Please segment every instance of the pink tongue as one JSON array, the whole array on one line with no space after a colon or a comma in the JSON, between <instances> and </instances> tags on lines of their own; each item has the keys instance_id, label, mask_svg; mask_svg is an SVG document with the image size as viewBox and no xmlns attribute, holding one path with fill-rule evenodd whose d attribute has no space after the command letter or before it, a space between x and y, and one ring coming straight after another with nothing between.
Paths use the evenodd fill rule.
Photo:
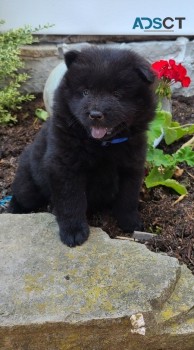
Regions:
<instances>
[{"instance_id":1,"label":"pink tongue","mask_svg":"<svg viewBox=\"0 0 194 350\"><path fill-rule=\"evenodd\" d=\"M106 128L102 128L92 127L91 132L93 138L95 138L100 139L104 137L107 131L107 130Z\"/></svg>"}]
</instances>

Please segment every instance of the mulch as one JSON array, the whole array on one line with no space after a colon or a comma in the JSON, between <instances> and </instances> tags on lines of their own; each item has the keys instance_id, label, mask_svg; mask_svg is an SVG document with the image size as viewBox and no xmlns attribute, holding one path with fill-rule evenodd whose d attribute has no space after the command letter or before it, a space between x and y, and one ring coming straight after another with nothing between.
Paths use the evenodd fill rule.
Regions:
<instances>
[{"instance_id":1,"label":"mulch","mask_svg":"<svg viewBox=\"0 0 194 350\"><path fill-rule=\"evenodd\" d=\"M183 173L178 180L187 186L188 194L182 201L177 203L178 195L173 191L169 189L161 187L157 187L149 190L143 186L140 198L140 203L139 207L145 231L155 233L154 238L143 243L151 250L155 252L164 252L171 256L176 257L181 263L185 263L194 275L194 168L182 164ZM11 194L11 186L16 170L18 162L18 158L25 146L30 143L43 123L35 117L35 108L44 108L42 96L38 95L35 100L24 104L21 110L17 111L18 123L14 125L0 127L0 199ZM188 97L179 96L173 99L173 118L183 124L190 123L194 123L194 96ZM94 226L99 226L107 232L111 238L126 236L117 226L114 221L107 213L103 215L96 215L90 220L90 224ZM180 141L168 148L168 152L174 151L180 147ZM6 205L0 208L0 213L6 212ZM165 145L161 145L165 149Z\"/></svg>"}]
</instances>

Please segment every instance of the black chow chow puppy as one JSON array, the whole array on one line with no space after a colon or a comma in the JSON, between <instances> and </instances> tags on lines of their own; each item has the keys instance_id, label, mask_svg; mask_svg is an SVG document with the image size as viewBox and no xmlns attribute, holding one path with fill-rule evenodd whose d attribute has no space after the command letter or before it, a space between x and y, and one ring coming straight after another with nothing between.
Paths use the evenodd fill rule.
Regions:
<instances>
[{"instance_id":1,"label":"black chow chow puppy","mask_svg":"<svg viewBox=\"0 0 194 350\"><path fill-rule=\"evenodd\" d=\"M154 76L149 64L140 56L127 50L100 48L95 47L79 51L69 51L65 56L65 61L68 69L55 93L53 109L53 114L47 121L36 137L34 142L26 148L22 154L13 187L13 197L8 210L13 213L25 213L37 210L48 202L52 203L59 226L61 241L71 247L80 245L88 239L89 229L86 216L88 212L93 212L107 208L111 208L113 214L122 230L131 233L136 229L140 229L141 225L138 212L138 198L144 172L144 166L146 147L146 140L145 133L149 122L153 119L155 107L153 86Z\"/></svg>"}]
</instances>

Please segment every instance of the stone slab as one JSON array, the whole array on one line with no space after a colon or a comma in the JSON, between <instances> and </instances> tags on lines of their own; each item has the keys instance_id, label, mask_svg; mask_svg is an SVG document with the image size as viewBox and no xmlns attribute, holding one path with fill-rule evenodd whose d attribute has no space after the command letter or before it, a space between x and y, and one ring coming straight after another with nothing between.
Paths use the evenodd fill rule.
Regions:
<instances>
[{"instance_id":1,"label":"stone slab","mask_svg":"<svg viewBox=\"0 0 194 350\"><path fill-rule=\"evenodd\" d=\"M180 350L191 350L194 343L194 325L192 311L194 304L194 278L185 267L181 267L176 259L149 251L145 246L135 242L110 239L108 235L99 228L91 228L91 233L89 239L84 245L74 248L67 247L60 242L57 224L53 215L46 213L19 215L4 214L0 215L0 274L1 278L0 289L0 328L1 350L24 349L36 350L75 349L99 350L118 349L138 350L143 348L149 350L165 349ZM171 314L167 311L167 304L173 310ZM182 311L181 305L185 306Z\"/></svg>"}]
</instances>

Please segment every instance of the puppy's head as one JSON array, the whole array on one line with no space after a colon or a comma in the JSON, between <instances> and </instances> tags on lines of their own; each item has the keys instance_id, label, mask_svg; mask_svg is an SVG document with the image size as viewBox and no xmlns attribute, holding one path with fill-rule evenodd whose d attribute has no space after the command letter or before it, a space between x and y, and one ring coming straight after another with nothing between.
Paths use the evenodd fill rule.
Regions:
<instances>
[{"instance_id":1,"label":"puppy's head","mask_svg":"<svg viewBox=\"0 0 194 350\"><path fill-rule=\"evenodd\" d=\"M155 77L148 63L143 58L136 54L127 50L113 49L101 49L95 48L84 49L80 52L76 51L69 51L65 56L65 61L68 69L64 79L67 99L69 108L73 115L84 127L90 136L96 139L108 139L122 130L127 128L141 131L146 129L149 121L153 118L155 106L154 101L154 95L152 87Z\"/></svg>"}]
</instances>

